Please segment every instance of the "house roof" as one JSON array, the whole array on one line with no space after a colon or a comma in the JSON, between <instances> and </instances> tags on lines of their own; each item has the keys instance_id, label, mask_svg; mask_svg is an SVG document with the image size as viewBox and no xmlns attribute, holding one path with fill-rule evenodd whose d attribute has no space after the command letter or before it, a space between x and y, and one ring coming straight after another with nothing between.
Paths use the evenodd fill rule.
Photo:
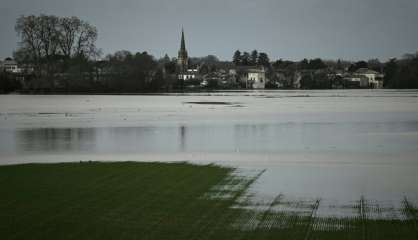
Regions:
<instances>
[{"instance_id":1,"label":"house roof","mask_svg":"<svg viewBox=\"0 0 418 240\"><path fill-rule=\"evenodd\" d=\"M354 79L359 79L368 80L368 78L366 76L362 75L348 75L343 77L345 78L343 79L351 79L349 80Z\"/></svg>"},{"instance_id":2,"label":"house roof","mask_svg":"<svg viewBox=\"0 0 418 240\"><path fill-rule=\"evenodd\" d=\"M5 59L2 63L2 65L17 65L17 62L10 58Z\"/></svg>"},{"instance_id":3,"label":"house roof","mask_svg":"<svg viewBox=\"0 0 418 240\"><path fill-rule=\"evenodd\" d=\"M253 72L257 72L257 73L261 72L265 72L265 68L262 66L236 66L233 68L231 68L237 71Z\"/></svg>"},{"instance_id":4,"label":"house roof","mask_svg":"<svg viewBox=\"0 0 418 240\"><path fill-rule=\"evenodd\" d=\"M358 69L355 73L360 74L379 74L379 73L373 70L366 68L362 68Z\"/></svg>"}]
</instances>

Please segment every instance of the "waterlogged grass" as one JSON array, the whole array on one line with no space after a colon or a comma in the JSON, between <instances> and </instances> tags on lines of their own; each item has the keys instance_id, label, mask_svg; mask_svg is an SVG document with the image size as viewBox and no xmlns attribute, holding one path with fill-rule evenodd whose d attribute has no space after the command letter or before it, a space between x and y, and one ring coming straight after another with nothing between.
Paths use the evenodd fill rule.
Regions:
<instances>
[{"instance_id":1,"label":"waterlogged grass","mask_svg":"<svg viewBox=\"0 0 418 240\"><path fill-rule=\"evenodd\" d=\"M375 216L389 210L369 201L363 196L351 206L344 206L354 211L354 217L342 217L334 218L319 216L318 211L322 203L322 199L314 199L307 201L288 200L282 193L270 200L255 201L248 188L264 172L255 172L251 174L241 174L235 169L211 165L199 166L183 163L93 163L35 164L8 166L0 166L0 239L418 239L417 219L418 211L413 202L405 198L401 209L395 210L402 217L380 218Z\"/></svg>"}]
</instances>

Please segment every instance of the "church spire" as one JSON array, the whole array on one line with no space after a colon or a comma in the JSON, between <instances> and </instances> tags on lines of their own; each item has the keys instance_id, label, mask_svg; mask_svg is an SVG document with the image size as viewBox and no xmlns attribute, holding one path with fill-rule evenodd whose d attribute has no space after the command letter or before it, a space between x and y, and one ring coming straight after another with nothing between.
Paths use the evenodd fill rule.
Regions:
<instances>
[{"instance_id":1,"label":"church spire","mask_svg":"<svg viewBox=\"0 0 418 240\"><path fill-rule=\"evenodd\" d=\"M178 65L180 69L180 72L184 72L187 71L188 65L188 54L186 49L185 42L184 31L182 27L181 38L181 44L180 49L178 53Z\"/></svg>"},{"instance_id":2,"label":"church spire","mask_svg":"<svg viewBox=\"0 0 418 240\"><path fill-rule=\"evenodd\" d=\"M185 43L184 34L184 30L182 27L181 41L181 45L180 50L182 51L186 51Z\"/></svg>"}]
</instances>

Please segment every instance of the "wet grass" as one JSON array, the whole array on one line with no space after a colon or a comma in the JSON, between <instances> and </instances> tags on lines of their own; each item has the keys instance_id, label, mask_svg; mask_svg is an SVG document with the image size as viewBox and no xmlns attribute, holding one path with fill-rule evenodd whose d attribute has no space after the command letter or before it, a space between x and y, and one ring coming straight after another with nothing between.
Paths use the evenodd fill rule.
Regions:
<instances>
[{"instance_id":1,"label":"wet grass","mask_svg":"<svg viewBox=\"0 0 418 240\"><path fill-rule=\"evenodd\" d=\"M399 211L403 218L385 219L371 217L383 209L362 197L350 207L356 212L354 217L339 218L321 217L316 214L322 203L321 199L314 199L310 201L293 201L280 194L272 199L264 201L253 201L253 195L247 190L263 172L255 172L249 175L240 174L238 170L211 165L199 166L183 163L99 163L36 164L0 166L0 239L417 239L417 207L409 200L405 198Z\"/></svg>"}]
</instances>

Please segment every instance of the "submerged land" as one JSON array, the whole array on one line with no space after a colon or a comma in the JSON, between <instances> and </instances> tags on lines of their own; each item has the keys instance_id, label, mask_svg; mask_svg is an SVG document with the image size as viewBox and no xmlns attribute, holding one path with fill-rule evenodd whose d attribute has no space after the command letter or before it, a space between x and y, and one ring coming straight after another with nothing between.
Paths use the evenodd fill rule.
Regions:
<instances>
[{"instance_id":1,"label":"submerged land","mask_svg":"<svg viewBox=\"0 0 418 240\"><path fill-rule=\"evenodd\" d=\"M310 202L287 201L282 194L277 195L273 201L254 203L249 188L264 172L259 171L249 175L239 175L239 169L209 165L194 165L187 163L154 163L120 162L109 163L93 162L79 162L75 163L6 165L0 168L0 239L274 239L418 239L418 208L405 197L399 210L400 218L388 218L382 219L370 217L376 212L383 211L361 196L350 206L344 206L356 212L356 217L321 217L315 214L322 199L315 199Z\"/></svg>"},{"instance_id":2,"label":"submerged land","mask_svg":"<svg viewBox=\"0 0 418 240\"><path fill-rule=\"evenodd\" d=\"M342 90L338 91L228 91L224 92L129 96L69 95L0 95L0 235L0 239L278 239L417 239L418 157L418 92L414 90Z\"/></svg>"}]
</instances>

